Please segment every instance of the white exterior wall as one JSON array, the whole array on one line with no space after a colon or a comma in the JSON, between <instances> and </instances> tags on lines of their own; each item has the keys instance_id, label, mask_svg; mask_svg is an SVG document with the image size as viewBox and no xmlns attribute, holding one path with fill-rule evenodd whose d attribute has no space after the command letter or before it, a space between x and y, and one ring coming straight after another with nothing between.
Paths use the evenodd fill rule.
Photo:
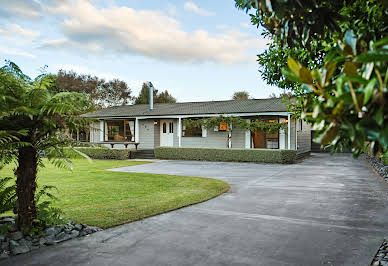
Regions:
<instances>
[{"instance_id":1,"label":"white exterior wall","mask_svg":"<svg viewBox=\"0 0 388 266\"><path fill-rule=\"evenodd\" d=\"M311 126L304 121L303 120L299 120L297 123L297 153L303 153L310 152L311 150ZM300 130L300 123L302 123L302 130Z\"/></svg>"},{"instance_id":2,"label":"white exterior wall","mask_svg":"<svg viewBox=\"0 0 388 266\"><path fill-rule=\"evenodd\" d=\"M139 135L139 143L140 143L138 147L140 149L153 149L154 147L154 127L153 120L149 119L143 119L139 120L139 131L138 129Z\"/></svg>"},{"instance_id":3,"label":"white exterior wall","mask_svg":"<svg viewBox=\"0 0 388 266\"><path fill-rule=\"evenodd\" d=\"M227 148L227 132L218 132L211 129L207 129L205 134L201 137L182 137L181 140L182 147L198 147L221 148ZM156 127L153 123L155 119L139 119L139 128L135 131L140 133L138 135L139 145L139 149L152 149L155 147L160 145L160 122ZM298 153L303 153L311 150L311 127L303 121L302 131L298 130L300 121L295 121L295 119L290 119L291 130L290 143L291 149L296 149L296 142L297 142ZM232 148L247 148L247 142L249 145L251 141L250 136L246 131L236 128L232 132ZM103 141L100 137L104 137L103 132L99 129L104 122L95 122L91 125L90 138L90 142L99 142ZM173 143L174 147L179 147L178 130L178 119L168 119L173 121L174 125L174 138ZM286 150L288 146L288 132L287 128L285 130L284 143ZM124 145L119 144L115 144L114 148L124 148ZM135 146L129 145L128 148L132 148ZM108 143L107 147L111 147ZM298 139L296 140L296 135Z\"/></svg>"},{"instance_id":4,"label":"white exterior wall","mask_svg":"<svg viewBox=\"0 0 388 266\"><path fill-rule=\"evenodd\" d=\"M200 147L207 148L205 147L212 148L227 148L227 138L228 132L219 132L221 131L216 132L212 129L207 129L206 137L182 137L182 147ZM232 134L232 148L245 148L245 138L246 136L245 131L237 128L238 129L233 129ZM175 142L174 145L175 147Z\"/></svg>"}]
</instances>

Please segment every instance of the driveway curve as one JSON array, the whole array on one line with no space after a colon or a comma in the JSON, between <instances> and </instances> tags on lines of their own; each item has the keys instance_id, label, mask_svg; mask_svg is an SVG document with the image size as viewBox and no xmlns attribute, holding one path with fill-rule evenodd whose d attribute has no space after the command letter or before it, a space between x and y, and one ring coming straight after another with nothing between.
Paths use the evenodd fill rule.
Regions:
<instances>
[{"instance_id":1,"label":"driveway curve","mask_svg":"<svg viewBox=\"0 0 388 266\"><path fill-rule=\"evenodd\" d=\"M5 260L0 261L0 265L194 265L369 265L388 230L388 185L375 175L365 161L352 159L349 155L343 154L331 156L327 154L314 154L302 162L292 165L181 161L161 161L150 164L114 169L116 171L150 173L211 177L221 179L231 184L231 191L209 201L132 223L105 230L83 238L73 240Z\"/></svg>"}]
</instances>

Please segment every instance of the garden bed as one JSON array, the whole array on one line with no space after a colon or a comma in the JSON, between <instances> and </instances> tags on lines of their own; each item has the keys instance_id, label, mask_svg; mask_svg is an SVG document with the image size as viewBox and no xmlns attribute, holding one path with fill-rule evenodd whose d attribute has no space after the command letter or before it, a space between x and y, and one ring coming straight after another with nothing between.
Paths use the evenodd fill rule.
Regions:
<instances>
[{"instance_id":1,"label":"garden bed","mask_svg":"<svg viewBox=\"0 0 388 266\"><path fill-rule=\"evenodd\" d=\"M26 235L28 236L23 235L22 232L16 230L15 219L9 216L7 217L0 217L0 259L6 258L10 255L16 255L30 252L30 251L38 249L45 246L52 245L71 239L91 234L101 230L101 228L89 226L82 224L75 223L70 221L66 224L49 227L38 234L32 236Z\"/></svg>"},{"instance_id":2,"label":"garden bed","mask_svg":"<svg viewBox=\"0 0 388 266\"><path fill-rule=\"evenodd\" d=\"M360 156L363 158L367 161L369 162L369 163L380 176L387 182L388 182L388 166L383 163L382 161L368 155L368 154L365 153Z\"/></svg>"}]
</instances>

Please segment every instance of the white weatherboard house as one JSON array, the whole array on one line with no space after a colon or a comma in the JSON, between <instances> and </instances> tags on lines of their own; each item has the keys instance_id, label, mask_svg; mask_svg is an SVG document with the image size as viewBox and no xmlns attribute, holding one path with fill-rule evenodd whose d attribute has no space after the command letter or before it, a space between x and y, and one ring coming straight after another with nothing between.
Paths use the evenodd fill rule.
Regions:
<instances>
[{"instance_id":1,"label":"white weatherboard house","mask_svg":"<svg viewBox=\"0 0 388 266\"><path fill-rule=\"evenodd\" d=\"M272 121L286 122L289 127L274 134L247 131L235 128L232 134L232 148L241 148L252 149L256 148L275 149L288 149L297 150L297 154L309 153L311 149L311 130L309 125L302 121L293 119L282 99L278 98L258 99L179 103L165 104L146 104L111 107L88 114L85 116L98 119L91 128L89 141L93 143L101 143L113 148L136 148L140 150L153 149L159 146L186 147L227 148L227 134L225 126L221 125L213 129L206 129L202 127L184 126L184 119L203 118L222 115L227 116L237 116L249 120L258 119Z\"/></svg>"}]
</instances>

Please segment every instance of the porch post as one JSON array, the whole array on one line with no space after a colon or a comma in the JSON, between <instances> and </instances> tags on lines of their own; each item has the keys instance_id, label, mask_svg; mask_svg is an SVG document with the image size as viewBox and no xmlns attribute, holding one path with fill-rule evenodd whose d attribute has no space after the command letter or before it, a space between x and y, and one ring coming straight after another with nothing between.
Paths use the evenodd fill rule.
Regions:
<instances>
[{"instance_id":1,"label":"porch post","mask_svg":"<svg viewBox=\"0 0 388 266\"><path fill-rule=\"evenodd\" d=\"M182 126L182 120L180 116L178 119L178 133L177 131L178 135L177 133L178 139L178 145L180 148L182 143L181 142Z\"/></svg>"},{"instance_id":2,"label":"porch post","mask_svg":"<svg viewBox=\"0 0 388 266\"><path fill-rule=\"evenodd\" d=\"M101 120L100 123L100 140L98 141L103 142L104 140L104 120Z\"/></svg>"},{"instance_id":3,"label":"porch post","mask_svg":"<svg viewBox=\"0 0 388 266\"><path fill-rule=\"evenodd\" d=\"M136 118L135 123L135 142L138 143L139 143L140 138L138 137L140 137L139 134L139 120L140 119Z\"/></svg>"},{"instance_id":4,"label":"porch post","mask_svg":"<svg viewBox=\"0 0 388 266\"><path fill-rule=\"evenodd\" d=\"M245 148L248 149L251 147L251 132L250 130L246 130L245 133ZM249 124L250 120L251 119L246 119Z\"/></svg>"},{"instance_id":5,"label":"porch post","mask_svg":"<svg viewBox=\"0 0 388 266\"><path fill-rule=\"evenodd\" d=\"M288 121L288 130L287 134L288 132L287 138L288 136L288 150L292 149L291 148L291 127L290 114L288 114L288 119L287 117Z\"/></svg>"},{"instance_id":6,"label":"porch post","mask_svg":"<svg viewBox=\"0 0 388 266\"><path fill-rule=\"evenodd\" d=\"M295 150L299 149L298 148L298 142L297 140L298 136L297 123L297 119L295 119ZM300 123L302 123L302 120L300 120Z\"/></svg>"}]
</instances>

